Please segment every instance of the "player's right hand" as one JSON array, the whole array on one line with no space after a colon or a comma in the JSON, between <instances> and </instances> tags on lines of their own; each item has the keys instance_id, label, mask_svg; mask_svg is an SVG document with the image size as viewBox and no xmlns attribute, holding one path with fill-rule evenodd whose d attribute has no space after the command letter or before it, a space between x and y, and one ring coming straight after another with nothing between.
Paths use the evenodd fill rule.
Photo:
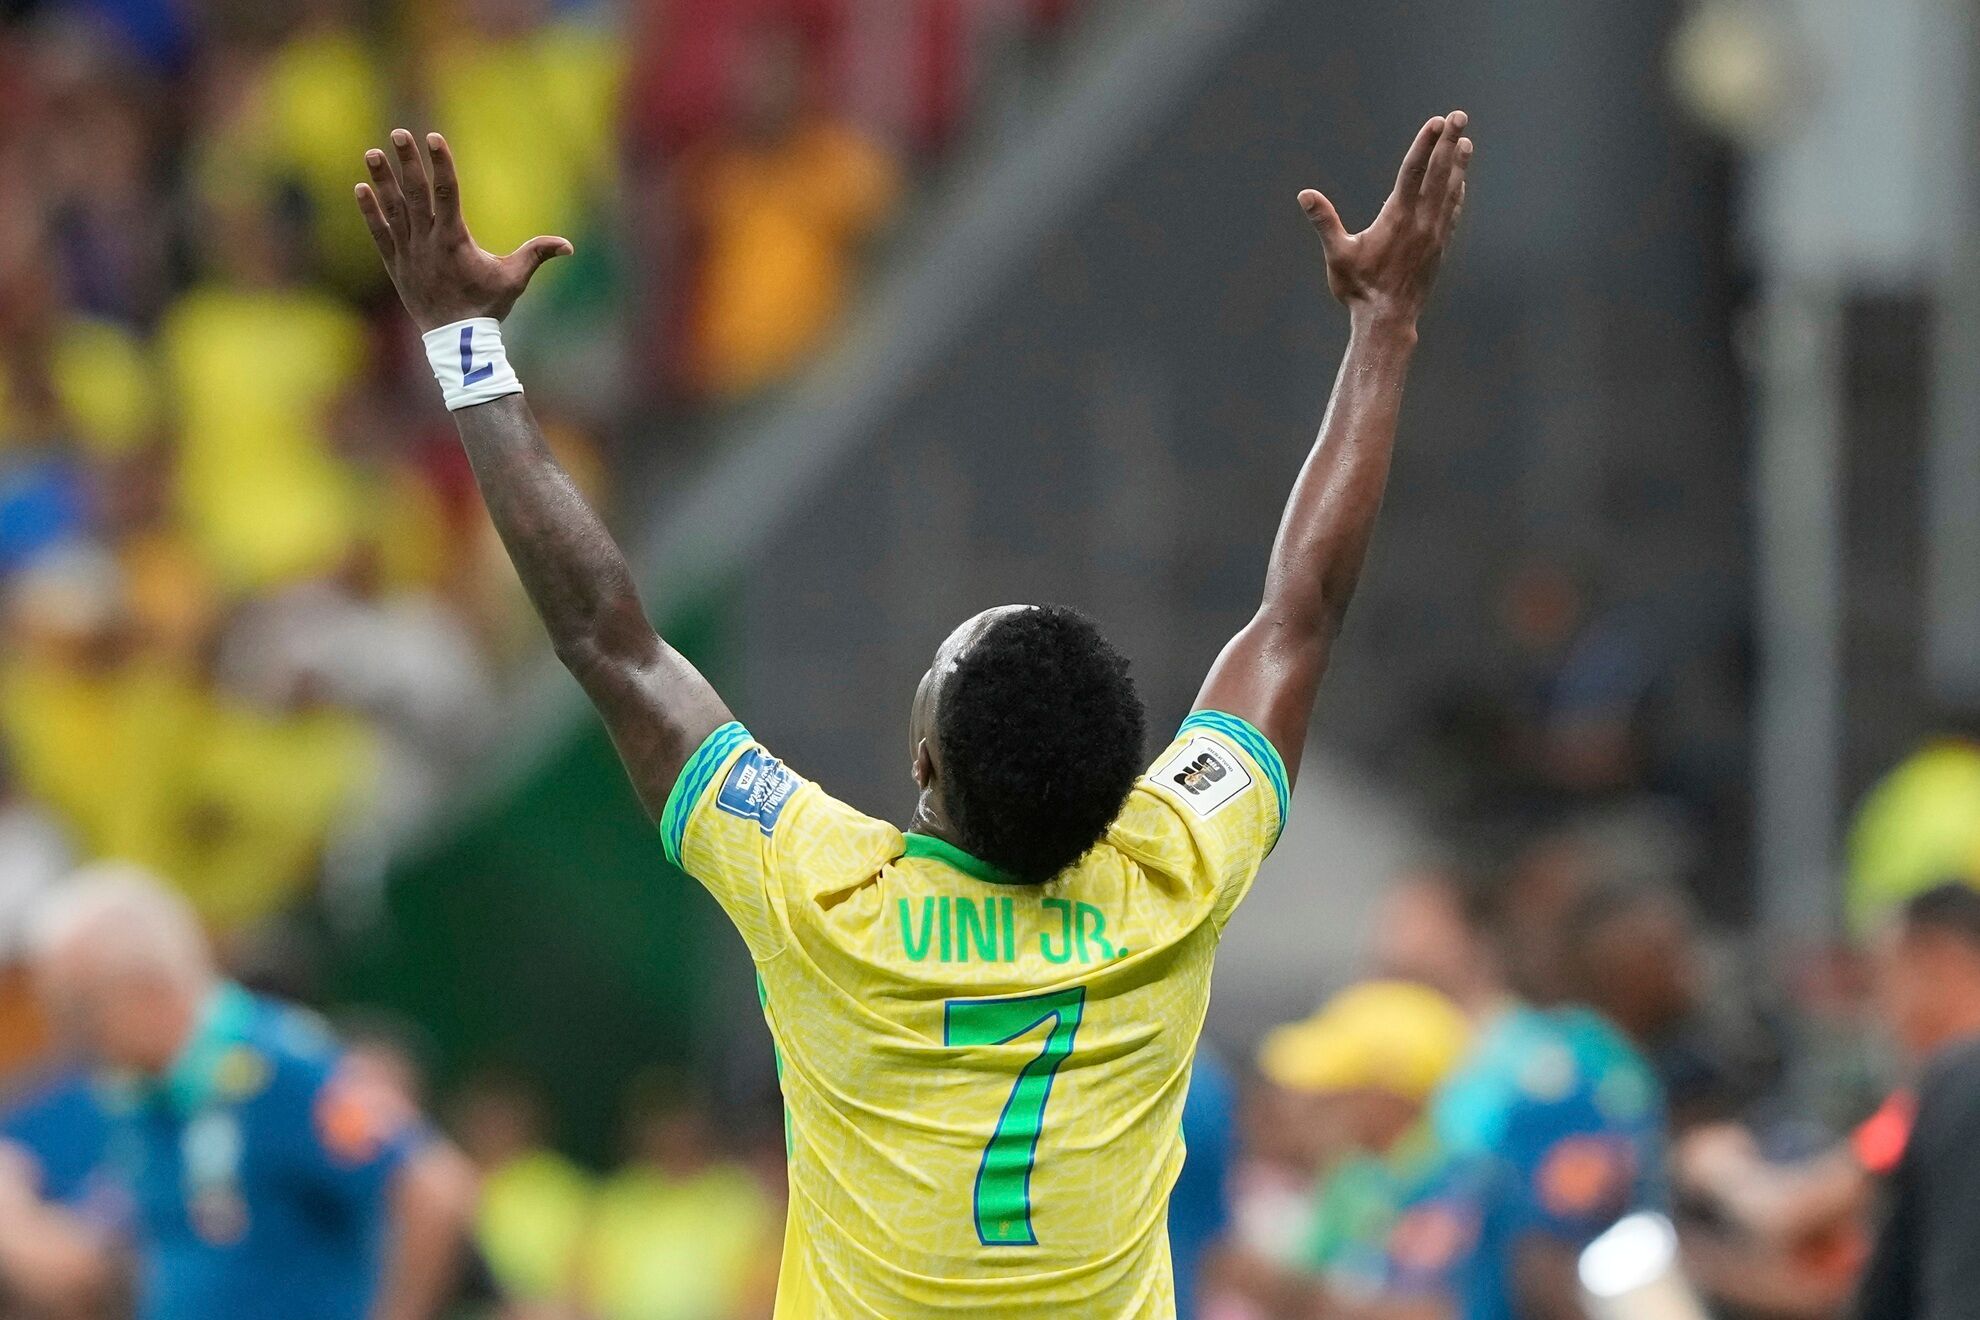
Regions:
<instances>
[{"instance_id":1,"label":"player's right hand","mask_svg":"<svg viewBox=\"0 0 1980 1320\"><path fill-rule=\"evenodd\" d=\"M1473 142L1463 134L1469 119L1463 110L1456 110L1425 122L1406 155L1392 191L1373 224L1359 233L1349 234L1331 202L1314 188L1299 193L1299 202L1320 235L1325 254L1329 286L1335 297L1350 307L1413 323L1426 301L1442 257L1461 215Z\"/></svg>"},{"instance_id":2,"label":"player's right hand","mask_svg":"<svg viewBox=\"0 0 1980 1320\"><path fill-rule=\"evenodd\" d=\"M411 132L399 128L391 134L392 154L374 148L364 157L371 183L356 185L357 204L403 303L422 332L472 317L505 317L543 262L574 251L568 240L552 236L534 237L506 256L497 256L476 245L463 220L456 169L449 147L440 133L427 134L430 170Z\"/></svg>"}]
</instances>

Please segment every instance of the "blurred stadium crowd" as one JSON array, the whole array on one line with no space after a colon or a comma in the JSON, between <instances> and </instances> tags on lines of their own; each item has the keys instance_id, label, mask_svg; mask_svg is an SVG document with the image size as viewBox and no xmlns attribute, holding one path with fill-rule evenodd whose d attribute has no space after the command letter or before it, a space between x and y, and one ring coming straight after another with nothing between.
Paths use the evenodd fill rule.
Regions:
<instances>
[{"instance_id":1,"label":"blurred stadium crowd","mask_svg":"<svg viewBox=\"0 0 1980 1320\"><path fill-rule=\"evenodd\" d=\"M1042 50L1063 19L1064 3L902 5L851 0L706 0L660 7L508 0L365 6L358 0L60 0L10 5L0 35L0 235L0 643L0 752L7 805L0 848L10 913L75 861L106 855L141 862L175 881L225 939L246 942L304 895L361 904L385 854L474 756L531 630L417 351L351 205L363 149L399 120L448 126L476 178L476 237L503 251L542 228L571 236L579 251L512 327L512 340L537 347L532 400L567 465L594 494L680 459L687 440L653 443L654 418L692 419L762 393L805 363L853 296L866 246L896 212L910 178L954 143L989 72ZM32 1046L0 1031L0 1061Z\"/></svg>"},{"instance_id":2,"label":"blurred stadium crowd","mask_svg":"<svg viewBox=\"0 0 1980 1320\"><path fill-rule=\"evenodd\" d=\"M532 634L418 353L350 206L360 155L398 121L444 128L474 178L476 237L502 251L540 230L575 240L509 333L535 359L530 398L566 463L594 495L684 456L653 441L655 417L687 423L772 390L819 350L855 295L867 254L940 158L963 141L995 78L1045 53L1075 7L1069 0L693 0L620 9L598 0L6 0L0 35L0 833L0 1073L19 1077L43 1052L45 1033L12 957L25 910L82 861L110 856L144 864L189 896L235 970L254 971L281 916L305 899L363 908L389 853L472 763ZM1919 1065L1980 1030L1980 747L1948 738L1897 766L1862 805L1850 838L1850 942L1782 968L1709 931L1685 900L1686 880L1738 867L1724 829L1674 827L1655 806L1627 627L1557 628L1564 588L1549 579L1518 592L1519 635L1552 635L1559 667L1481 724L1465 704L1434 756L1473 775L1462 814L1489 820L1491 837L1396 881L1375 934L1368 978L1264 1039L1254 1059L1204 1057L1188 1122L1193 1157L1172 1209L1180 1288L1207 1318L1329 1316L1450 1287L1459 1270L1512 1271L1511 1243L1535 1236L1577 1250L1629 1206L1673 1210L1697 1281L1732 1316L1842 1315L1871 1251L1873 1184L1903 1157ZM621 1165L601 1177L553 1150L526 1080L488 1075L436 1106L483 1175L471 1312L603 1320L734 1320L769 1312L781 1228L782 1160L775 1126L720 1121L676 1086L629 1095ZM352 1043L424 1105L417 1051L358 1027Z\"/></svg>"},{"instance_id":3,"label":"blurred stadium crowd","mask_svg":"<svg viewBox=\"0 0 1980 1320\"><path fill-rule=\"evenodd\" d=\"M503 250L540 231L567 234L579 250L510 329L539 364L530 398L568 469L605 505L612 486L682 461L695 421L756 398L806 365L854 298L866 255L916 184L962 143L992 84L1049 52L1073 6L1066 0L693 0L659 7L584 0L440 0L406 6L351 0L8 0L0 15L0 633L0 1073L21 1087L49 1042L17 956L26 913L79 864L101 857L138 862L189 896L235 971L292 986L284 924L300 905L362 920L390 853L473 761L535 636L408 327L351 206L363 150L399 121L446 127L476 176L475 236ZM587 1315L714 1315L771 1294L781 1218L764 1168L716 1162L704 1111L634 1098L626 1167L600 1184L531 1142L528 1102L491 1083L460 1100L463 1138L486 1163L486 1293L557 1299L582 1226ZM410 1055L379 1042L392 1074L410 1078ZM43 1132L31 1104L13 1134Z\"/></svg>"}]
</instances>

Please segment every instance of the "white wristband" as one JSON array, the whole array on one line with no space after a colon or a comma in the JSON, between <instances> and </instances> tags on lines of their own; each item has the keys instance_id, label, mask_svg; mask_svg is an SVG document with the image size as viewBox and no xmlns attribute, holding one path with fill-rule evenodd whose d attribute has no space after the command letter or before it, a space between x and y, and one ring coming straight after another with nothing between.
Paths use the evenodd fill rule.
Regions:
<instances>
[{"instance_id":1,"label":"white wristband","mask_svg":"<svg viewBox=\"0 0 1980 1320\"><path fill-rule=\"evenodd\" d=\"M489 317L477 317L429 330L423 337L431 367L440 385L447 409L457 410L524 391L506 356L497 320Z\"/></svg>"}]
</instances>

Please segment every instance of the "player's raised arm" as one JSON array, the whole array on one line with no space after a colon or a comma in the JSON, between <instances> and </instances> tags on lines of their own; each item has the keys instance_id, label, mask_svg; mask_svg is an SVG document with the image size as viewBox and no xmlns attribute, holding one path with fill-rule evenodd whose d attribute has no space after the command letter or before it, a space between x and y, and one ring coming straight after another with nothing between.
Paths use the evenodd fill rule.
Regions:
<instances>
[{"instance_id":1,"label":"player's raised arm","mask_svg":"<svg viewBox=\"0 0 1980 1320\"><path fill-rule=\"evenodd\" d=\"M723 702L697 671L657 635L644 615L629 567L606 528L552 456L505 360L496 323L510 311L541 263L572 251L566 239L539 236L501 258L476 246L464 222L455 166L446 142L437 134L428 135L431 169L410 132L396 130L390 153L374 149L365 156L371 183L357 185L357 203L401 298L422 333L494 524L558 653L600 711L644 805L657 821L684 762L710 733L731 718Z\"/></svg>"},{"instance_id":2,"label":"player's raised arm","mask_svg":"<svg viewBox=\"0 0 1980 1320\"><path fill-rule=\"evenodd\" d=\"M1464 135L1466 115L1458 111L1428 120L1409 149L1392 192L1372 226L1350 235L1326 196L1309 189L1298 198L1322 239L1330 290L1350 310L1351 335L1319 437L1294 486L1274 544L1260 610L1223 650L1199 693L1195 708L1219 710L1248 720L1270 739L1283 758L1289 778L1295 775L1329 650L1360 574L1387 480L1404 383L1417 338L1416 324L1461 211L1472 144Z\"/></svg>"}]
</instances>

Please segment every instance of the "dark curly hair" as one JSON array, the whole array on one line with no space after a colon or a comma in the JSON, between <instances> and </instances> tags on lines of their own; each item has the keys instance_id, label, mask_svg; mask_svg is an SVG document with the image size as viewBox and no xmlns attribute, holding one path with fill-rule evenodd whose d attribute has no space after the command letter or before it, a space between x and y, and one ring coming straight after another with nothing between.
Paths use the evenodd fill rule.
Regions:
<instances>
[{"instance_id":1,"label":"dark curly hair","mask_svg":"<svg viewBox=\"0 0 1980 1320\"><path fill-rule=\"evenodd\" d=\"M991 625L966 651L944 684L935 730L943 760L944 805L963 846L975 856L1027 882L1047 882L1088 852L1116 817L1144 764L1145 714L1125 658L1077 611L1059 605L1011 612Z\"/></svg>"}]
</instances>

